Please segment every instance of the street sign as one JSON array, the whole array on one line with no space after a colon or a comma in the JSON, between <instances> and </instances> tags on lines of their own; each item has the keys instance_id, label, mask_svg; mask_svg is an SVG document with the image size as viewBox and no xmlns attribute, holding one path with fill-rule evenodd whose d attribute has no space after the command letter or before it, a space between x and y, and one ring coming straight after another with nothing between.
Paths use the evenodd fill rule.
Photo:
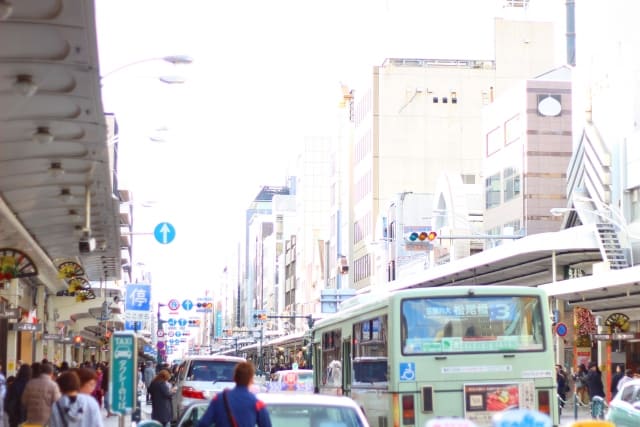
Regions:
<instances>
[{"instance_id":1,"label":"street sign","mask_svg":"<svg viewBox=\"0 0 640 427\"><path fill-rule=\"evenodd\" d=\"M109 385L110 401L112 406L111 411L122 414L127 414L133 412L136 408L137 370L137 342L135 333L125 331L117 331L112 334L111 343Z\"/></svg>"},{"instance_id":2,"label":"street sign","mask_svg":"<svg viewBox=\"0 0 640 427\"><path fill-rule=\"evenodd\" d=\"M563 337L567 335L568 331L567 325L564 323L561 322L556 325L556 334L561 337Z\"/></svg>"},{"instance_id":3,"label":"street sign","mask_svg":"<svg viewBox=\"0 0 640 427\"><path fill-rule=\"evenodd\" d=\"M12 309L5 308L3 312L0 312L0 319L19 319L21 316L21 310L18 308L10 308Z\"/></svg>"},{"instance_id":4,"label":"street sign","mask_svg":"<svg viewBox=\"0 0 640 427\"><path fill-rule=\"evenodd\" d=\"M64 337L60 334L58 334L46 333L42 335L42 339L45 340L53 340L55 341L60 340Z\"/></svg>"},{"instance_id":5,"label":"street sign","mask_svg":"<svg viewBox=\"0 0 640 427\"><path fill-rule=\"evenodd\" d=\"M137 283L126 285L125 312L125 320L134 321L148 321L150 316L151 286L150 284Z\"/></svg>"},{"instance_id":6,"label":"street sign","mask_svg":"<svg viewBox=\"0 0 640 427\"><path fill-rule=\"evenodd\" d=\"M177 311L180 307L180 302L176 299L171 299L168 303L167 305L169 309L173 311Z\"/></svg>"},{"instance_id":7,"label":"street sign","mask_svg":"<svg viewBox=\"0 0 640 427\"><path fill-rule=\"evenodd\" d=\"M159 243L164 244L168 244L170 243L175 239L176 231L173 225L167 222L161 222L155 227L154 232L154 236Z\"/></svg>"},{"instance_id":8,"label":"street sign","mask_svg":"<svg viewBox=\"0 0 640 427\"><path fill-rule=\"evenodd\" d=\"M179 326L184 327L188 324L188 321L186 319L182 318L181 317L178 321Z\"/></svg>"},{"instance_id":9,"label":"street sign","mask_svg":"<svg viewBox=\"0 0 640 427\"><path fill-rule=\"evenodd\" d=\"M182 306L184 310L189 311L193 308L193 302L189 299L187 299L183 301Z\"/></svg>"},{"instance_id":10,"label":"street sign","mask_svg":"<svg viewBox=\"0 0 640 427\"><path fill-rule=\"evenodd\" d=\"M12 330L15 331L30 332L34 332L42 330L42 324L24 323L13 323Z\"/></svg>"}]
</instances>

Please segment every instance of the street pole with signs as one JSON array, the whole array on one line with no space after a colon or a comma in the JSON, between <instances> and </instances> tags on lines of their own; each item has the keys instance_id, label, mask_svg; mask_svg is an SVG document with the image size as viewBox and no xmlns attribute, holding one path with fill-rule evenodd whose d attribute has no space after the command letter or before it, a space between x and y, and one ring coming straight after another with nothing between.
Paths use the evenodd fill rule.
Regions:
<instances>
[{"instance_id":1,"label":"street pole with signs","mask_svg":"<svg viewBox=\"0 0 640 427\"><path fill-rule=\"evenodd\" d=\"M109 384L109 395L112 408L112 412L120 414L119 425L123 427L124 425L125 416L133 413L136 409L137 373L137 342L135 333L128 331L115 331L112 336L110 363Z\"/></svg>"}]
</instances>

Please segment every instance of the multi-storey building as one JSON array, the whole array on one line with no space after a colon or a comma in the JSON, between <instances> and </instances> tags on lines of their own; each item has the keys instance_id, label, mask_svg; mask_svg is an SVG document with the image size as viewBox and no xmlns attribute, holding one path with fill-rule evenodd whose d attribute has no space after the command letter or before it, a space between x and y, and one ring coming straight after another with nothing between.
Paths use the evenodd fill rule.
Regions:
<instances>
[{"instance_id":1,"label":"multi-storey building","mask_svg":"<svg viewBox=\"0 0 640 427\"><path fill-rule=\"evenodd\" d=\"M353 198L351 202L353 238L350 243L353 269L351 276L354 288L359 289L370 286L372 274L372 254L367 245L374 237L375 220L385 211L391 200L396 194L410 191L416 193L433 193L436 189L438 177L444 172L460 174L464 183L472 184L479 181L482 174L482 108L520 79L541 73L553 67L553 27L551 23L496 19L496 49L495 60L388 59L380 66L374 68L372 87L355 99L353 121L355 127L352 162L353 175L351 185Z\"/></svg>"}]
</instances>

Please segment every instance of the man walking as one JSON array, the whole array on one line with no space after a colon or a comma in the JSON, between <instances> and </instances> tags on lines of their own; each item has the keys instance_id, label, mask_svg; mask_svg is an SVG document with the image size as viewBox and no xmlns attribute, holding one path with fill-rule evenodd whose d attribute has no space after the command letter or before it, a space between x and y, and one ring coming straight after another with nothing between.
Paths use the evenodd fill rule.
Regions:
<instances>
[{"instance_id":1,"label":"man walking","mask_svg":"<svg viewBox=\"0 0 640 427\"><path fill-rule=\"evenodd\" d=\"M265 403L258 399L249 389L254 380L255 370L253 364L249 362L241 362L235 367L234 376L235 388L221 392L214 396L205 413L197 425L197 427L210 427L213 423L217 427L252 427L257 425L259 427L271 427L271 421Z\"/></svg>"},{"instance_id":2,"label":"man walking","mask_svg":"<svg viewBox=\"0 0 640 427\"><path fill-rule=\"evenodd\" d=\"M146 403L149 404L151 403L151 397L149 391L149 387L156 374L151 361L148 361L143 372L143 377L146 390Z\"/></svg>"},{"instance_id":3,"label":"man walking","mask_svg":"<svg viewBox=\"0 0 640 427\"><path fill-rule=\"evenodd\" d=\"M40 366L40 375L30 380L27 384L23 393L21 400L26 409L26 424L45 425L49 422L52 405L61 397L61 393L56 382L53 381L54 371L53 366L49 363L42 363Z\"/></svg>"}]
</instances>

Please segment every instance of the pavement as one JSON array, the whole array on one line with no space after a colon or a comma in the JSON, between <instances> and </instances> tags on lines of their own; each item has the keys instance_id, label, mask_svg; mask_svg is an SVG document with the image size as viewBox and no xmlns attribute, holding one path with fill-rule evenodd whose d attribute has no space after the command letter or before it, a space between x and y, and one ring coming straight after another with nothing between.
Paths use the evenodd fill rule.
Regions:
<instances>
[{"instance_id":1,"label":"pavement","mask_svg":"<svg viewBox=\"0 0 640 427\"><path fill-rule=\"evenodd\" d=\"M119 422L119 417L115 416L107 417L107 411L102 408L103 421L104 427L119 427L120 423ZM147 405L144 401L141 408L142 410L142 420L150 419L151 415L151 405ZM128 427L133 425L130 416L125 416L124 423L123 425Z\"/></svg>"}]
</instances>

